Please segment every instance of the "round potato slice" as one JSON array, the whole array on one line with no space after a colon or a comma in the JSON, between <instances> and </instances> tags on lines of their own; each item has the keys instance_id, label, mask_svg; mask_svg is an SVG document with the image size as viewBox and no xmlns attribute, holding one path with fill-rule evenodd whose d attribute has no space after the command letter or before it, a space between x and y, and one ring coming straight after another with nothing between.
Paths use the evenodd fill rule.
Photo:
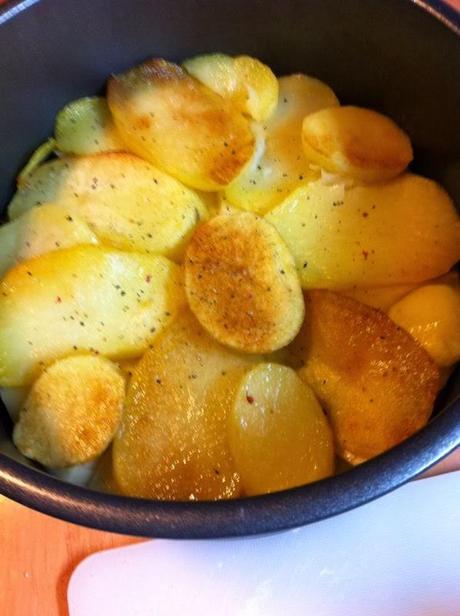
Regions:
<instances>
[{"instance_id":1,"label":"round potato slice","mask_svg":"<svg viewBox=\"0 0 460 616\"><path fill-rule=\"evenodd\" d=\"M408 334L394 323L385 313L333 292L317 290L306 294L306 316L304 325L290 348L294 358L291 365L300 365L299 376L312 388L329 417L335 437L339 455L353 463L371 458L396 445L424 426L430 417L440 382L438 369L424 349Z\"/></svg>"},{"instance_id":2,"label":"round potato slice","mask_svg":"<svg viewBox=\"0 0 460 616\"><path fill-rule=\"evenodd\" d=\"M87 462L97 457L106 449L113 437L120 421L125 393L125 380L116 366L107 359L90 355L82 355L65 358L48 367L35 382L20 413L19 420L14 429L13 438L17 447L24 455L52 468L61 468Z\"/></svg>"},{"instance_id":3,"label":"round potato slice","mask_svg":"<svg viewBox=\"0 0 460 616\"><path fill-rule=\"evenodd\" d=\"M393 121L383 115L371 110L352 106L344 106L323 109L304 118L302 129L302 141L305 154L310 161L330 172L352 177L357 180L370 182L387 180L400 174L412 160L413 154L410 139Z\"/></svg>"},{"instance_id":4,"label":"round potato slice","mask_svg":"<svg viewBox=\"0 0 460 616\"><path fill-rule=\"evenodd\" d=\"M240 475L243 489L249 495L268 493L302 485L331 475L334 467L334 453L332 433L325 416L313 392L297 375L291 368L271 363L259 365L248 372L240 382L228 423L229 444L236 467Z\"/></svg>"},{"instance_id":5,"label":"round potato slice","mask_svg":"<svg viewBox=\"0 0 460 616\"><path fill-rule=\"evenodd\" d=\"M430 284L416 289L391 307L389 315L392 320L411 334L426 350L439 366L450 366L460 359L460 286L457 280L455 284Z\"/></svg>"},{"instance_id":6,"label":"round potato slice","mask_svg":"<svg viewBox=\"0 0 460 616\"><path fill-rule=\"evenodd\" d=\"M300 328L304 313L303 298L293 259L277 232L272 226L252 213L246 212L238 214L225 214L212 219L198 228L186 250L185 267L186 291L190 306L200 322L218 341L233 348L252 353L265 353L279 349L291 341Z\"/></svg>"},{"instance_id":7,"label":"round potato slice","mask_svg":"<svg viewBox=\"0 0 460 616\"><path fill-rule=\"evenodd\" d=\"M219 190L236 178L251 157L254 149L254 139L249 122L232 102L220 96L189 75L181 67L161 59L153 59L122 74L111 78L108 85L108 103L118 130L129 149L155 164L189 186L206 191Z\"/></svg>"}]
</instances>

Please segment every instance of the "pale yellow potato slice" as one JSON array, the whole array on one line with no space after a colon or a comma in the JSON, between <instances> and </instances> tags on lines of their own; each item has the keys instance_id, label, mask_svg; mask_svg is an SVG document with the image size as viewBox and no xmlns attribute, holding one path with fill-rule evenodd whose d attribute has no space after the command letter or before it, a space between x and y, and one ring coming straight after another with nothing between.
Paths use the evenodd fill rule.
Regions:
<instances>
[{"instance_id":1,"label":"pale yellow potato slice","mask_svg":"<svg viewBox=\"0 0 460 616\"><path fill-rule=\"evenodd\" d=\"M62 468L88 462L99 456L109 445L118 427L121 417L125 394L125 381L115 364L104 358L90 355L81 355L62 359L48 367L34 383L21 411L13 433L13 441L23 455L33 459L50 468Z\"/></svg>"},{"instance_id":2,"label":"pale yellow potato slice","mask_svg":"<svg viewBox=\"0 0 460 616\"><path fill-rule=\"evenodd\" d=\"M453 284L430 284L416 289L391 307L389 315L392 320L404 329L421 344L438 365L448 367L460 360L460 285L457 280Z\"/></svg>"},{"instance_id":3,"label":"pale yellow potato slice","mask_svg":"<svg viewBox=\"0 0 460 616\"><path fill-rule=\"evenodd\" d=\"M409 334L399 327L384 313L336 293L318 290L306 294L306 315L304 325L289 349L296 360L291 363L300 365L299 376L311 386L329 417L335 437L339 455L354 463L373 457L394 446L424 426L432 413L433 405L440 383L439 371L427 353Z\"/></svg>"},{"instance_id":4,"label":"pale yellow potato slice","mask_svg":"<svg viewBox=\"0 0 460 616\"><path fill-rule=\"evenodd\" d=\"M150 254L161 254L173 258L180 258L193 229L200 220L207 217L206 207L197 194L147 162L131 154L123 153L108 153L93 156L64 158L47 163L38 168L18 191L9 206L9 216L13 219L37 205L50 201L71 208L103 242L120 249L144 252Z\"/></svg>"},{"instance_id":5,"label":"pale yellow potato slice","mask_svg":"<svg viewBox=\"0 0 460 616\"><path fill-rule=\"evenodd\" d=\"M319 170L312 169L303 151L301 140L302 120L309 114L321 109L339 105L338 101L334 93L328 86L317 79L300 74L279 78L279 94L277 107L273 115L262 125L255 126L254 130L256 137L256 151L249 164L240 176L224 190L227 201L240 208L258 213L265 213L286 198L295 188L319 176Z\"/></svg>"},{"instance_id":6,"label":"pale yellow potato slice","mask_svg":"<svg viewBox=\"0 0 460 616\"><path fill-rule=\"evenodd\" d=\"M334 467L334 450L332 433L325 416L313 392L297 375L291 368L272 363L260 364L248 372L242 379L237 390L228 422L228 435L230 448L245 494L252 495L268 493L299 486L332 475Z\"/></svg>"},{"instance_id":7,"label":"pale yellow potato slice","mask_svg":"<svg viewBox=\"0 0 460 616\"><path fill-rule=\"evenodd\" d=\"M67 355L88 351L102 354L114 359L136 357L146 349L160 331L172 321L176 313L184 304L182 275L179 267L164 257L156 257L134 253L126 253L95 246L82 246L50 253L20 264L11 269L0 284L0 386L19 386L32 382L42 367Z\"/></svg>"},{"instance_id":8,"label":"pale yellow potato slice","mask_svg":"<svg viewBox=\"0 0 460 616\"><path fill-rule=\"evenodd\" d=\"M129 389L122 424L113 446L113 472L119 491L128 495L169 500L219 499L238 496L240 492L239 481L227 443L226 424L235 378L250 366L251 359L237 354L220 345L204 331L191 313L184 311L178 318L153 344L151 349L144 355L134 372Z\"/></svg>"},{"instance_id":9,"label":"pale yellow potato slice","mask_svg":"<svg viewBox=\"0 0 460 616\"><path fill-rule=\"evenodd\" d=\"M389 118L372 110L350 106L344 106L321 110L305 118L302 127L302 143L306 157L313 163L330 172L348 176L359 181L371 182L388 180L402 173L413 158L411 142L406 133Z\"/></svg>"},{"instance_id":10,"label":"pale yellow potato slice","mask_svg":"<svg viewBox=\"0 0 460 616\"><path fill-rule=\"evenodd\" d=\"M407 174L385 184L353 187L346 189L342 184L328 185L318 182L299 188L265 218L276 228L294 256L303 288L351 289L355 286L366 287L413 284L439 276L448 271L460 256L460 220L449 195L435 182L415 175Z\"/></svg>"},{"instance_id":11,"label":"pale yellow potato slice","mask_svg":"<svg viewBox=\"0 0 460 616\"><path fill-rule=\"evenodd\" d=\"M53 204L47 204L31 209L15 220L0 227L0 277L16 263L50 252L84 244L98 244L97 237L81 219L73 213L72 209Z\"/></svg>"},{"instance_id":12,"label":"pale yellow potato slice","mask_svg":"<svg viewBox=\"0 0 460 616\"><path fill-rule=\"evenodd\" d=\"M257 121L265 121L272 115L276 107L278 99L278 81L269 67L256 59L248 56L238 56L234 58L224 54L217 53L197 56L185 61L183 65L187 72L213 91L225 98L229 98L242 112L247 114Z\"/></svg>"},{"instance_id":13,"label":"pale yellow potato slice","mask_svg":"<svg viewBox=\"0 0 460 616\"><path fill-rule=\"evenodd\" d=\"M101 97L84 97L68 103L57 115L55 123L55 136L57 149L66 154L87 155L108 152L125 151L126 147L115 126L105 98Z\"/></svg>"},{"instance_id":14,"label":"pale yellow potato slice","mask_svg":"<svg viewBox=\"0 0 460 616\"><path fill-rule=\"evenodd\" d=\"M191 187L206 191L220 190L236 178L251 157L254 149L254 139L249 122L231 102L213 92L176 65L161 59L152 59L124 73L111 78L108 85L108 103L118 130L129 149L156 165Z\"/></svg>"},{"instance_id":15,"label":"pale yellow potato slice","mask_svg":"<svg viewBox=\"0 0 460 616\"><path fill-rule=\"evenodd\" d=\"M204 328L221 343L244 352L255 353L267 353L281 348L293 339L301 325L304 313L302 292L292 257L275 229L261 218L249 212L236 214L225 214L212 219L198 228L187 248L185 259L185 285L190 307Z\"/></svg>"},{"instance_id":16,"label":"pale yellow potato slice","mask_svg":"<svg viewBox=\"0 0 460 616\"><path fill-rule=\"evenodd\" d=\"M368 288L358 287L343 291L343 294L362 303L372 307L380 309L386 312L391 306L419 286L416 284L403 284L401 285L394 285L378 287L370 287Z\"/></svg>"}]
</instances>

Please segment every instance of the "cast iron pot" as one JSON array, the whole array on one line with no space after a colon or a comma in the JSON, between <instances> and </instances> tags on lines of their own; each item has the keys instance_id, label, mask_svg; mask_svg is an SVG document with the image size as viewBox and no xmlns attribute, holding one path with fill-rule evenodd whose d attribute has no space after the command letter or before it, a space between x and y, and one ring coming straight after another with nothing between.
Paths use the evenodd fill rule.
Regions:
<instances>
[{"instance_id":1,"label":"cast iron pot","mask_svg":"<svg viewBox=\"0 0 460 616\"><path fill-rule=\"evenodd\" d=\"M333 87L342 102L366 105L388 113L408 131L414 143L418 171L439 180L460 204L460 22L458 14L439 3L403 0L28 0L7 3L0 13L0 206L4 209L13 191L13 178L34 147L52 133L54 115L67 101L102 90L107 76L154 55L179 60L201 52L249 53L267 62L279 75L299 71L319 77ZM0 491L18 502L63 519L101 529L135 535L182 538L208 538L272 532L318 521L358 506L384 494L422 473L460 444L460 374L458 369L440 396L434 417L427 427L394 449L346 473L302 487L264 496L224 502L162 502L109 495L68 484L50 476L17 454L11 442L11 430L4 407L0 411L4 424L0 429Z\"/></svg>"}]
</instances>

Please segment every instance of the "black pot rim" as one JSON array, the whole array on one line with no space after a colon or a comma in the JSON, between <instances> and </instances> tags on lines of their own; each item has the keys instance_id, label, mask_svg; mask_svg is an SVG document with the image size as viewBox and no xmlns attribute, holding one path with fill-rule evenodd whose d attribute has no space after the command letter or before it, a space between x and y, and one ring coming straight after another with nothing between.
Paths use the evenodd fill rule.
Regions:
<instances>
[{"instance_id":1,"label":"black pot rim","mask_svg":"<svg viewBox=\"0 0 460 616\"><path fill-rule=\"evenodd\" d=\"M389 492L424 472L460 445L460 400L456 400L419 432L393 449L345 473L306 486L257 497L225 501L203 502L169 502L139 499L98 492L64 482L39 470L23 465L0 453L0 492L6 496L36 510L70 522L103 530L132 535L171 538L214 538L252 535L280 531L318 521L339 514L366 503ZM410 0L414 5L433 16L460 36L460 14L441 1ZM16 17L23 11L44 0L13 0L0 9L0 25Z\"/></svg>"}]
</instances>

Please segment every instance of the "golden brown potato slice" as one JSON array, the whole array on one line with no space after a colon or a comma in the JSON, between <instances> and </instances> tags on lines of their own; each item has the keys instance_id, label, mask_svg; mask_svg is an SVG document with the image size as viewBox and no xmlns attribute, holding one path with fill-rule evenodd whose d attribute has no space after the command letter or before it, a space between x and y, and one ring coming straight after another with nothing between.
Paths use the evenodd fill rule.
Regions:
<instances>
[{"instance_id":1,"label":"golden brown potato slice","mask_svg":"<svg viewBox=\"0 0 460 616\"><path fill-rule=\"evenodd\" d=\"M68 103L56 116L55 130L56 144L57 149L66 154L88 155L106 152L117 152L127 150L115 126L108 107L106 99L102 97L85 97Z\"/></svg>"},{"instance_id":2,"label":"golden brown potato slice","mask_svg":"<svg viewBox=\"0 0 460 616\"><path fill-rule=\"evenodd\" d=\"M213 92L189 75L179 66L161 59L152 59L122 74L111 78L108 85L108 103L119 131L130 150L150 161L186 184L195 188L207 191L219 190L235 179L252 156L254 145L254 139L249 122L232 103Z\"/></svg>"},{"instance_id":3,"label":"golden brown potato slice","mask_svg":"<svg viewBox=\"0 0 460 616\"><path fill-rule=\"evenodd\" d=\"M334 93L327 85L316 79L300 74L279 78L279 94L277 107L273 115L264 124L255 127L256 143L256 151L249 164L243 172L225 191L226 199L232 204L240 208L258 213L265 213L278 204L300 185L318 177L319 171L311 169L310 164L304 154L301 141L302 122L305 116L325 107L337 106L339 103Z\"/></svg>"},{"instance_id":4,"label":"golden brown potato slice","mask_svg":"<svg viewBox=\"0 0 460 616\"><path fill-rule=\"evenodd\" d=\"M193 315L186 311L153 344L152 348L143 357L134 372L129 389L122 425L113 445L113 460L114 476L121 492L129 495L167 500L213 499L228 498L239 495L239 480L227 445L226 426L230 395L237 375L251 365L248 359L230 351L213 340L202 328Z\"/></svg>"},{"instance_id":5,"label":"golden brown potato slice","mask_svg":"<svg viewBox=\"0 0 460 616\"><path fill-rule=\"evenodd\" d=\"M187 248L185 260L185 277L186 291L190 306L200 322L219 342L241 351L253 353L266 353L279 349L291 341L300 328L304 313L302 292L293 260L285 245L273 227L252 213L244 212L237 214L224 214L212 219L198 228Z\"/></svg>"},{"instance_id":6,"label":"golden brown potato slice","mask_svg":"<svg viewBox=\"0 0 460 616\"><path fill-rule=\"evenodd\" d=\"M341 184L327 185L319 181L296 190L279 206L265 217L278 231L293 255L304 288L352 289L356 287L369 287L414 284L442 275L450 269L460 257L460 219L449 196L436 182L414 175L406 174L388 183L347 188Z\"/></svg>"},{"instance_id":7,"label":"golden brown potato slice","mask_svg":"<svg viewBox=\"0 0 460 616\"><path fill-rule=\"evenodd\" d=\"M230 448L245 493L249 495L264 494L302 485L331 475L334 467L334 451L332 433L322 410L312 391L291 368L271 363L259 365L247 372L240 382L236 392L228 422Z\"/></svg>"},{"instance_id":8,"label":"golden brown potato slice","mask_svg":"<svg viewBox=\"0 0 460 616\"><path fill-rule=\"evenodd\" d=\"M238 56L234 58L228 55L216 53L197 56L186 61L183 65L187 72L213 91L225 98L229 98L241 112L249 115L257 121L267 120L272 114L277 105L278 97L278 81L270 68L258 60L248 56Z\"/></svg>"},{"instance_id":9,"label":"golden brown potato slice","mask_svg":"<svg viewBox=\"0 0 460 616\"><path fill-rule=\"evenodd\" d=\"M32 208L43 203L52 202L72 209L103 242L121 249L163 255L173 258L179 258L196 224L207 215L206 207L198 195L173 178L136 156L126 153L108 153L91 156L62 158L43 165L36 170L19 189L9 206L9 216L13 219Z\"/></svg>"},{"instance_id":10,"label":"golden brown potato slice","mask_svg":"<svg viewBox=\"0 0 460 616\"><path fill-rule=\"evenodd\" d=\"M38 461L43 465L53 468L61 468L84 463L96 458L104 451L111 441L120 422L125 394L125 381L115 364L106 359L89 355L81 355L63 359L48 367L35 382L22 409L13 434L14 442L23 455Z\"/></svg>"},{"instance_id":11,"label":"golden brown potato slice","mask_svg":"<svg viewBox=\"0 0 460 616\"><path fill-rule=\"evenodd\" d=\"M299 376L310 385L327 412L333 428L339 454L352 462L368 459L394 446L424 426L430 417L439 383L439 370L424 349L408 334L391 321L385 313L333 292L317 290L306 293L306 315L303 327L290 347L294 357L300 363Z\"/></svg>"},{"instance_id":12,"label":"golden brown potato slice","mask_svg":"<svg viewBox=\"0 0 460 616\"><path fill-rule=\"evenodd\" d=\"M423 286L413 291L390 308L389 315L392 320L403 328L422 345L438 365L446 367L451 365L460 360L460 285L457 278L453 283L436 283Z\"/></svg>"},{"instance_id":13,"label":"golden brown potato slice","mask_svg":"<svg viewBox=\"0 0 460 616\"><path fill-rule=\"evenodd\" d=\"M159 332L170 323L185 302L181 269L166 258L133 253L126 253L95 246L81 246L75 248L49 253L17 265L7 273L0 286L0 386L20 386L31 382L43 366L65 356L86 351L102 354L114 359L124 359L137 356L145 350Z\"/></svg>"},{"instance_id":14,"label":"golden brown potato slice","mask_svg":"<svg viewBox=\"0 0 460 616\"><path fill-rule=\"evenodd\" d=\"M345 106L319 110L304 119L302 127L302 141L305 154L310 161L328 171L350 177L357 180L370 182L388 180L404 171L413 158L412 146L409 137L389 118L372 110L350 106Z\"/></svg>"},{"instance_id":15,"label":"golden brown potato slice","mask_svg":"<svg viewBox=\"0 0 460 616\"><path fill-rule=\"evenodd\" d=\"M16 263L50 252L84 244L98 244L97 237L81 219L73 213L72 209L53 204L45 204L39 207L31 209L15 220L0 227L0 277Z\"/></svg>"}]
</instances>

